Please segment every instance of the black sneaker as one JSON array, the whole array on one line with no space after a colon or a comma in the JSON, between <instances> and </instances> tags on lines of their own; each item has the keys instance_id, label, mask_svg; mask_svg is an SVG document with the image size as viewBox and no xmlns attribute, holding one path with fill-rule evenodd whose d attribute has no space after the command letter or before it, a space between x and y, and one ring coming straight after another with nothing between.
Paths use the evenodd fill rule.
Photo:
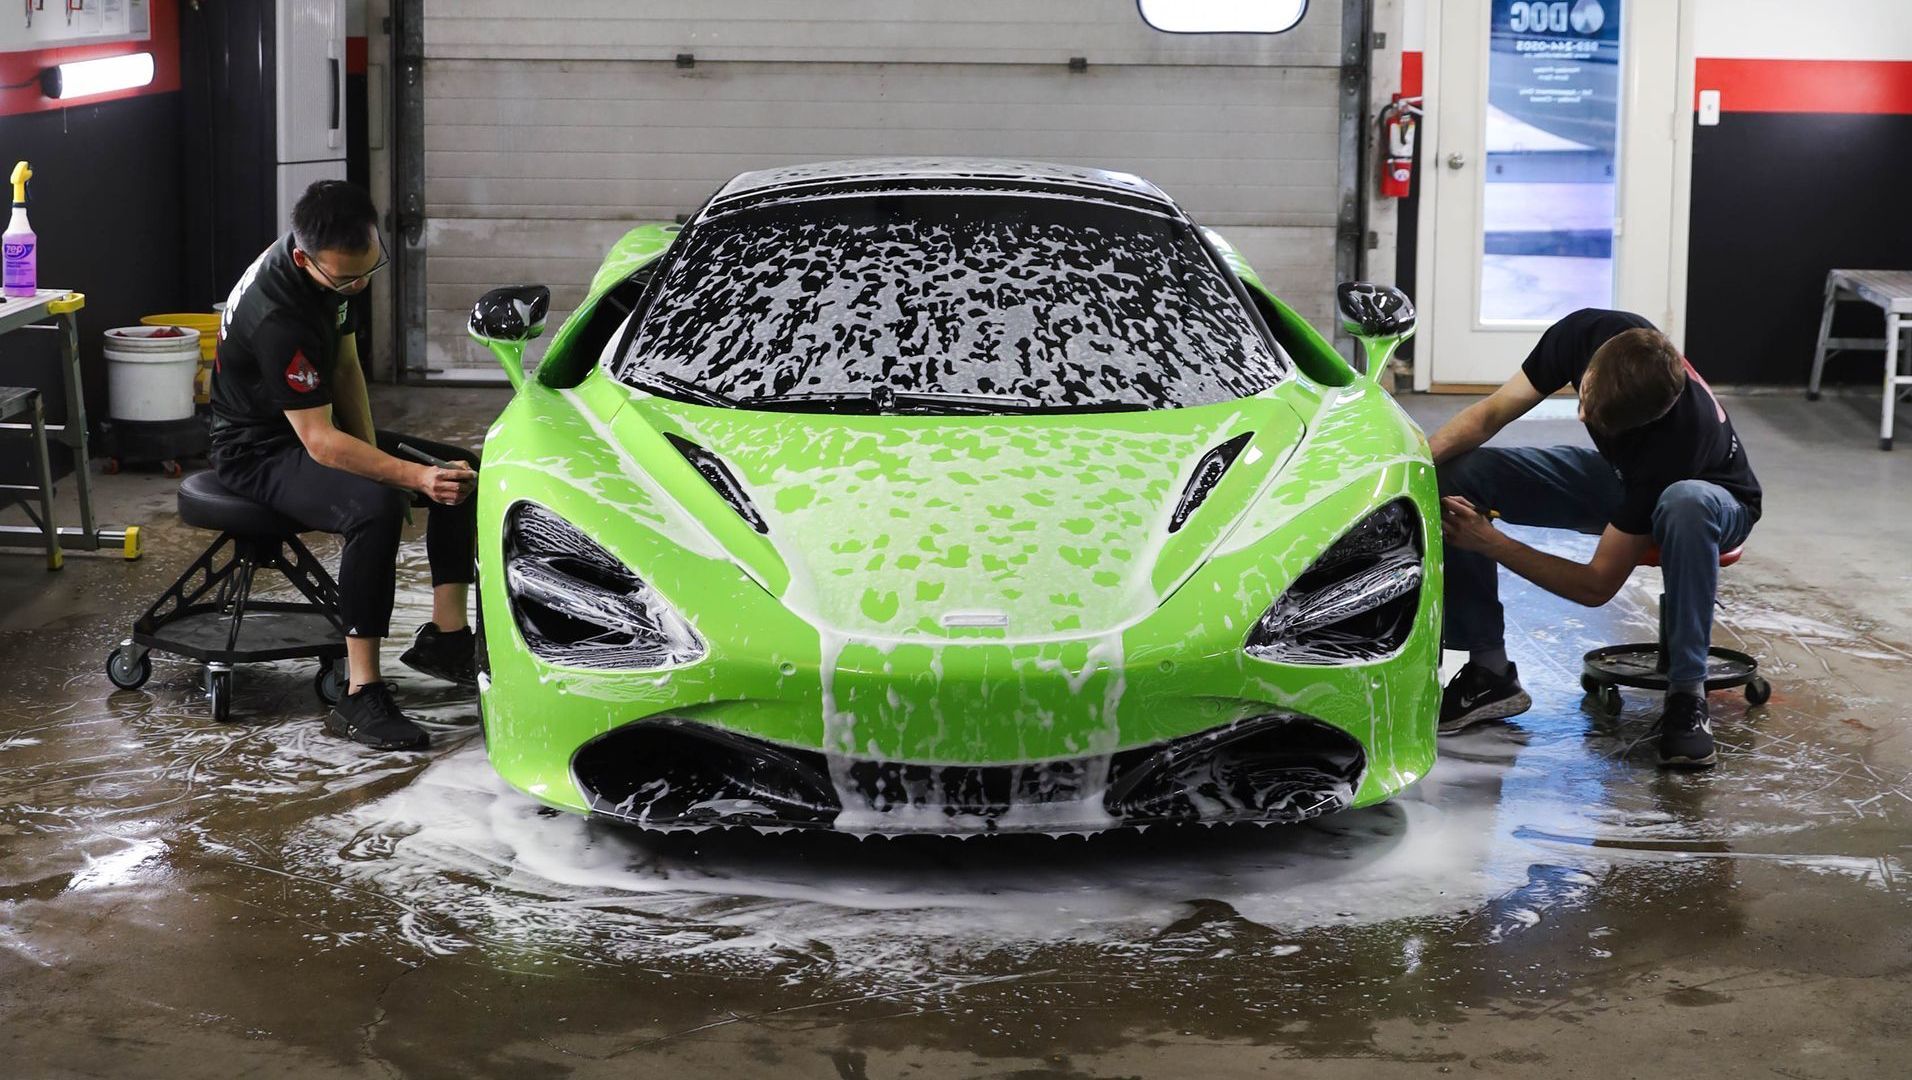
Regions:
<instances>
[{"instance_id":1,"label":"black sneaker","mask_svg":"<svg viewBox=\"0 0 1912 1080\"><path fill-rule=\"evenodd\" d=\"M1438 729L1440 735L1456 734L1482 722L1506 719L1524 713L1532 706L1531 698L1518 681L1517 665L1510 663L1504 676L1496 676L1483 667L1470 662L1464 665L1443 691Z\"/></svg>"},{"instance_id":2,"label":"black sneaker","mask_svg":"<svg viewBox=\"0 0 1912 1080\"><path fill-rule=\"evenodd\" d=\"M1717 756L1706 697L1689 693L1671 693L1666 696L1660 724L1659 754L1662 767L1706 768L1716 764Z\"/></svg>"},{"instance_id":3,"label":"black sneaker","mask_svg":"<svg viewBox=\"0 0 1912 1080\"><path fill-rule=\"evenodd\" d=\"M400 660L413 670L469 688L476 688L477 680L474 633L468 628L447 633L439 631L435 624L429 622L419 627L413 645L401 655Z\"/></svg>"},{"instance_id":4,"label":"black sneaker","mask_svg":"<svg viewBox=\"0 0 1912 1080\"><path fill-rule=\"evenodd\" d=\"M405 750L426 748L429 744L429 734L399 710L388 684L381 682L367 683L356 692L345 695L327 716L326 727L333 733L379 750Z\"/></svg>"}]
</instances>

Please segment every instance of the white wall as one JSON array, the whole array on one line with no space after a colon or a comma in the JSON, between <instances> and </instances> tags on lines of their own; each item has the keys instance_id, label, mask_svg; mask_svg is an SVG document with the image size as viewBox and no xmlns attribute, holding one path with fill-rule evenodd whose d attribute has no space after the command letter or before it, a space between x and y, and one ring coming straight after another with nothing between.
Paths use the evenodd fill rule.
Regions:
<instances>
[{"instance_id":1,"label":"white wall","mask_svg":"<svg viewBox=\"0 0 1912 1080\"><path fill-rule=\"evenodd\" d=\"M1912 60L1912 3L1907 0L1696 0L1696 55L1703 58L1754 58L1838 60Z\"/></svg>"}]
</instances>

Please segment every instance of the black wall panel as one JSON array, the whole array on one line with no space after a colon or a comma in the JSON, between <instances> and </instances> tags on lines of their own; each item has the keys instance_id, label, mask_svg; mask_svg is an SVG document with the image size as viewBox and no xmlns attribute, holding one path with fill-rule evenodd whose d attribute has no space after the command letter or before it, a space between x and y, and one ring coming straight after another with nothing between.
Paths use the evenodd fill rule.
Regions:
<instances>
[{"instance_id":1,"label":"black wall panel","mask_svg":"<svg viewBox=\"0 0 1912 1080\"><path fill-rule=\"evenodd\" d=\"M1714 383L1806 383L1818 326L1826 271L1833 267L1889 269L1912 268L1912 115L1726 113L1718 126L1695 127L1686 345L1694 364ZM1828 363L1827 381L1877 382L1882 371L1877 354L1847 354ZM1878 337L1884 323L1876 308L1845 304L1836 333Z\"/></svg>"},{"instance_id":2,"label":"black wall panel","mask_svg":"<svg viewBox=\"0 0 1912 1080\"><path fill-rule=\"evenodd\" d=\"M0 117L0 142L7 171L15 160L29 159L36 174L30 189L30 218L38 238L38 279L42 287L70 288L87 294L87 306L78 314L87 411L95 425L105 414L105 377L101 338L107 328L138 324L140 315L181 310L187 299L181 282L187 243L181 208L181 94L165 92L88 106ZM55 335L23 330L0 338L0 381L40 386L47 393L49 416L65 417L64 393L58 388Z\"/></svg>"},{"instance_id":3,"label":"black wall panel","mask_svg":"<svg viewBox=\"0 0 1912 1080\"><path fill-rule=\"evenodd\" d=\"M186 143L185 170L190 243L185 284L194 310L206 310L213 302L223 301L242 272L285 227L277 220L275 100L275 44L272 3L182 4L181 13L182 73Z\"/></svg>"}]
</instances>

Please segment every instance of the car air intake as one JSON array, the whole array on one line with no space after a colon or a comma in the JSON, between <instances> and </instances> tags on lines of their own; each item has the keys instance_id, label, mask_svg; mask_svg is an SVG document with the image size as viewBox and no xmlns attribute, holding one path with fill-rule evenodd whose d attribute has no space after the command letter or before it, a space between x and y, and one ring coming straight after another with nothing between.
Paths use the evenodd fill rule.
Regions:
<instances>
[{"instance_id":1,"label":"car air intake","mask_svg":"<svg viewBox=\"0 0 1912 1080\"><path fill-rule=\"evenodd\" d=\"M1113 824L1306 820L1350 805L1366 768L1365 751L1353 736L1310 717L1276 712L1245 719L1206 732L1113 755L1009 765L931 765L869 760L850 761L836 782L826 756L671 716L639 721L610 731L581 746L571 761L572 775L594 816L650 828L741 826L764 828L832 828L846 805L865 819L862 828L889 831L886 819L901 818L894 831L936 832L939 817L955 832L1043 829L1046 811L1098 800ZM1026 821L1013 820L1018 810L1034 812Z\"/></svg>"},{"instance_id":2,"label":"car air intake","mask_svg":"<svg viewBox=\"0 0 1912 1080\"><path fill-rule=\"evenodd\" d=\"M1253 437L1253 432L1246 432L1210 449L1197 464L1170 519L1168 529L1170 533L1177 532L1202 503Z\"/></svg>"},{"instance_id":3,"label":"car air intake","mask_svg":"<svg viewBox=\"0 0 1912 1080\"><path fill-rule=\"evenodd\" d=\"M1102 774L1092 759L1072 759L1018 765L972 766L911 764L866 760L852 762L846 772L853 806L859 801L878 814L928 810L951 818L970 816L992 819L1011 813L1014 809L1073 803L1093 794Z\"/></svg>"},{"instance_id":4,"label":"car air intake","mask_svg":"<svg viewBox=\"0 0 1912 1080\"><path fill-rule=\"evenodd\" d=\"M1111 764L1111 779L1104 805L1119 819L1153 821L1306 820L1350 805L1365 768L1365 755L1358 741L1346 733L1309 717L1274 714L1247 719L1163 745L1122 752Z\"/></svg>"},{"instance_id":5,"label":"car air intake","mask_svg":"<svg viewBox=\"0 0 1912 1080\"><path fill-rule=\"evenodd\" d=\"M667 718L626 725L594 739L575 752L572 772L594 815L655 827L689 826L713 824L828 827L841 810L821 755L795 751L686 720Z\"/></svg>"},{"instance_id":6,"label":"car air intake","mask_svg":"<svg viewBox=\"0 0 1912 1080\"><path fill-rule=\"evenodd\" d=\"M675 434L665 433L670 442L700 474L758 534L768 534L767 525L721 458L700 446Z\"/></svg>"}]
</instances>

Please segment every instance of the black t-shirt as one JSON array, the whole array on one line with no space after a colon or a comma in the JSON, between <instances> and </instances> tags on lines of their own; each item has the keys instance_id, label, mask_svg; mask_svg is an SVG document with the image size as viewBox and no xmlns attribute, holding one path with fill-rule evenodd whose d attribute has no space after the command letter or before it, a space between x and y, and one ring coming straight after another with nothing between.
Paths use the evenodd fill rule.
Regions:
<instances>
[{"instance_id":1,"label":"black t-shirt","mask_svg":"<svg viewBox=\"0 0 1912 1080\"><path fill-rule=\"evenodd\" d=\"M1653 422L1611 436L1589 431L1598 450L1622 478L1625 496L1609 522L1623 533L1651 535L1653 511L1666 487L1685 479L1700 479L1720 486L1740 501L1757 521L1761 511L1761 489L1724 408L1689 362L1684 390L1669 412ZM1607 340L1631 328L1652 328L1651 322L1633 313L1582 308L1549 327L1521 369L1538 392L1550 395L1569 383L1577 389L1593 355Z\"/></svg>"},{"instance_id":2,"label":"black t-shirt","mask_svg":"<svg viewBox=\"0 0 1912 1080\"><path fill-rule=\"evenodd\" d=\"M230 294L223 317L210 396L214 455L230 460L270 452L300 443L284 412L332 404L331 387L343 335L352 331L348 298L317 284L292 261L293 239L289 233L262 253L242 276Z\"/></svg>"}]
</instances>

